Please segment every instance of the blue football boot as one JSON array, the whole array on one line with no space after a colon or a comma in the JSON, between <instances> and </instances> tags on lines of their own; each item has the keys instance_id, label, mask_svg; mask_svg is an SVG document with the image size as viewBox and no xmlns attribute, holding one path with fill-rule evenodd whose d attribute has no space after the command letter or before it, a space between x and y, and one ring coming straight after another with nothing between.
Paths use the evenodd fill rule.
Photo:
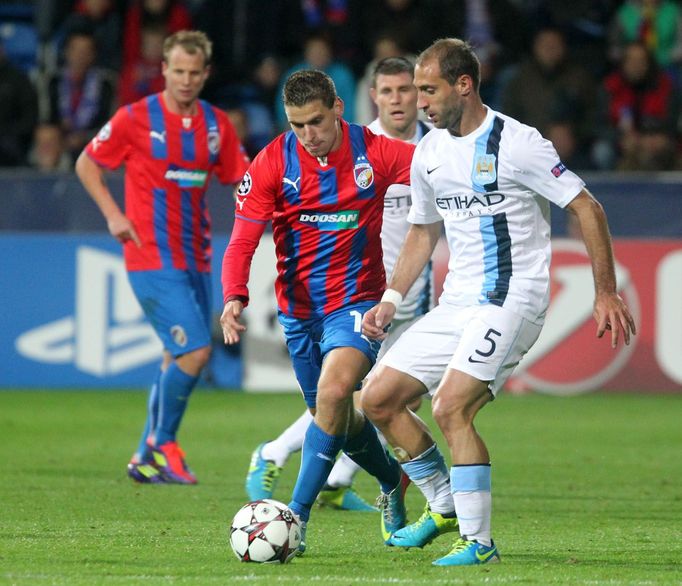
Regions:
<instances>
[{"instance_id":1,"label":"blue football boot","mask_svg":"<svg viewBox=\"0 0 682 586\"><path fill-rule=\"evenodd\" d=\"M440 535L458 530L459 525L456 517L445 517L441 514L432 512L427 504L421 517L415 522L400 529L393 534L390 540L390 545L408 548L413 547L423 547L428 544Z\"/></svg>"},{"instance_id":2,"label":"blue football boot","mask_svg":"<svg viewBox=\"0 0 682 586\"><path fill-rule=\"evenodd\" d=\"M454 543L453 548L447 555L432 562L433 565L440 566L461 566L476 565L500 562L500 557L497 548L492 540L490 546L486 546L473 541L460 538Z\"/></svg>"},{"instance_id":3,"label":"blue football boot","mask_svg":"<svg viewBox=\"0 0 682 586\"><path fill-rule=\"evenodd\" d=\"M245 486L248 497L251 501L272 498L281 470L273 461L264 459L261 454L265 442L259 445L252 454L250 464L245 483Z\"/></svg>"}]
</instances>

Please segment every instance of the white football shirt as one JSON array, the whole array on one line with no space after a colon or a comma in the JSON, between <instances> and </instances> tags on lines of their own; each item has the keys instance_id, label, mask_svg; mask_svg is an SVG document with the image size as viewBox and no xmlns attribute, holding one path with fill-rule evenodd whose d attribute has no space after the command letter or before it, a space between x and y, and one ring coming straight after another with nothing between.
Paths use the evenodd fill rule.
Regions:
<instances>
[{"instance_id":1,"label":"white football shirt","mask_svg":"<svg viewBox=\"0 0 682 586\"><path fill-rule=\"evenodd\" d=\"M550 231L550 201L563 208L581 192L585 182L564 166L552 145L535 129L488 108L486 119L477 130L464 137L454 137L445 129L432 129L417 146L411 167L412 205L408 218L411 223L425 224L443 221L450 254L448 272L440 302L464 306L488 303L506 307L534 323L542 323L549 299Z\"/></svg>"},{"instance_id":2,"label":"white football shirt","mask_svg":"<svg viewBox=\"0 0 682 586\"><path fill-rule=\"evenodd\" d=\"M388 279L392 272L400 250L410 225L407 219L412 200L410 186L398 184L390 185L385 194L381 236L384 268ZM430 261L405 296L395 315L395 320L407 320L425 314L433 305L433 273ZM404 142L415 144L427 133L431 126L423 122L418 122L416 132L412 139ZM374 134L388 136L377 117L368 127Z\"/></svg>"}]
</instances>

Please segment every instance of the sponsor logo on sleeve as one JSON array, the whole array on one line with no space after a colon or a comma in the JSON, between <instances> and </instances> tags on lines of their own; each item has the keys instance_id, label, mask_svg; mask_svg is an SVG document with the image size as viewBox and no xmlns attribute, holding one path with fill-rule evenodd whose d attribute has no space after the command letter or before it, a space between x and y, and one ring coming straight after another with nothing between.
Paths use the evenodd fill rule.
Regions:
<instances>
[{"instance_id":1,"label":"sponsor logo on sleeve","mask_svg":"<svg viewBox=\"0 0 682 586\"><path fill-rule=\"evenodd\" d=\"M91 141L92 148L95 152L98 149L101 143L108 141L111 136L112 132L112 127L110 122L107 122L99 131L95 137Z\"/></svg>"},{"instance_id":2,"label":"sponsor logo on sleeve","mask_svg":"<svg viewBox=\"0 0 682 586\"><path fill-rule=\"evenodd\" d=\"M107 141L111 136L112 130L111 123L107 122L100 130L97 135L97 139L101 142Z\"/></svg>"},{"instance_id":3,"label":"sponsor logo on sleeve","mask_svg":"<svg viewBox=\"0 0 682 586\"><path fill-rule=\"evenodd\" d=\"M561 176L567 169L564 163L560 161L559 163L554 166L551 170L551 173L557 178Z\"/></svg>"},{"instance_id":4,"label":"sponsor logo on sleeve","mask_svg":"<svg viewBox=\"0 0 682 586\"><path fill-rule=\"evenodd\" d=\"M251 191L252 185L252 178L249 172L246 172L237 190L237 195L244 197Z\"/></svg>"}]
</instances>

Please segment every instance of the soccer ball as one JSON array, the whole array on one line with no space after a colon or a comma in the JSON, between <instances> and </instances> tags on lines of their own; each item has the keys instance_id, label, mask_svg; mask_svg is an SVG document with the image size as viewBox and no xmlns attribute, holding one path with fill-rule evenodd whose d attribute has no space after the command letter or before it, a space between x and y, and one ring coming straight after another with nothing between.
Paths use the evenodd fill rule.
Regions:
<instances>
[{"instance_id":1,"label":"soccer ball","mask_svg":"<svg viewBox=\"0 0 682 586\"><path fill-rule=\"evenodd\" d=\"M237 557L243 562L273 563L277 562L284 563L289 562L295 555L301 540L301 528L293 512L284 504L278 501L270 499L263 499L248 503L239 510L233 519L230 531L230 544Z\"/></svg>"}]
</instances>

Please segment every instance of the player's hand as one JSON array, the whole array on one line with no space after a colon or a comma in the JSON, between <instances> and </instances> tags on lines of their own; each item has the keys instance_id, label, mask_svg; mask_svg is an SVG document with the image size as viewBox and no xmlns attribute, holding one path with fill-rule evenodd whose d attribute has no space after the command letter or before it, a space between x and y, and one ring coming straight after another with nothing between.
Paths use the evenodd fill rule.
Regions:
<instances>
[{"instance_id":1,"label":"player's hand","mask_svg":"<svg viewBox=\"0 0 682 586\"><path fill-rule=\"evenodd\" d=\"M362 326L362 333L371 339L384 340L387 336L387 328L391 322L395 314L396 308L394 304L389 302L380 302L365 313L363 317Z\"/></svg>"},{"instance_id":2,"label":"player's hand","mask_svg":"<svg viewBox=\"0 0 682 586\"><path fill-rule=\"evenodd\" d=\"M224 342L229 345L238 343L240 339L240 332L246 331L246 326L240 323L239 319L243 310L243 304L240 300L234 299L226 303L222 314L220 320L221 325L224 337Z\"/></svg>"},{"instance_id":3,"label":"player's hand","mask_svg":"<svg viewBox=\"0 0 682 586\"><path fill-rule=\"evenodd\" d=\"M635 322L629 310L620 296L616 293L610 294L598 294L595 300L593 316L597 324L597 337L601 338L607 330L611 330L611 344L614 349L617 346L621 332L626 345L630 344L630 336L636 334L636 327Z\"/></svg>"},{"instance_id":4,"label":"player's hand","mask_svg":"<svg viewBox=\"0 0 682 586\"><path fill-rule=\"evenodd\" d=\"M110 234L116 238L122 244L131 239L139 249L142 246L141 241L132 223L128 217L123 214L118 214L107 221Z\"/></svg>"}]
</instances>

